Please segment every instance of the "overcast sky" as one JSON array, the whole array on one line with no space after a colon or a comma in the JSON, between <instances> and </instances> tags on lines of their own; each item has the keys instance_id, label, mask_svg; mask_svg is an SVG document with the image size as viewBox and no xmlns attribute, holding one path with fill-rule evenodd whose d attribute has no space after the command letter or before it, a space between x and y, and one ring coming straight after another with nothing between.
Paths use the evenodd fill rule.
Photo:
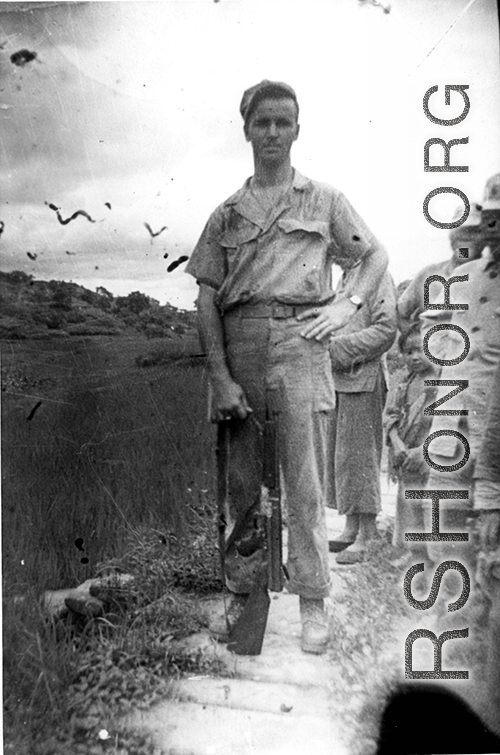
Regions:
<instances>
[{"instance_id":1,"label":"overcast sky","mask_svg":"<svg viewBox=\"0 0 500 755\"><path fill-rule=\"evenodd\" d=\"M93 289L101 284L117 295L139 290L180 307L192 308L197 285L183 272L184 264L169 274L166 266L183 254L189 255L212 209L236 189L252 171L251 151L244 139L238 107L244 89L264 78L286 80L296 89L301 107L301 135L293 149L293 165L305 175L331 183L346 194L388 250L395 282L410 277L425 264L448 256L447 231L433 228L422 215L425 194L439 186L455 186L472 200L480 200L486 178L500 169L500 72L496 0L393 0L390 14L367 0L167 0L163 2L0 3L0 92L2 188L0 218L5 224L0 244L2 270L22 269L38 278L72 280ZM451 128L432 124L423 113L422 98L429 86L466 83L472 107L465 121ZM424 173L423 144L430 137L470 139L468 144L452 148L452 163L470 166L469 173ZM435 94L430 105L438 116L452 118L463 110L460 94L445 108L442 95ZM459 200L435 199L430 207L436 219L447 220ZM81 208L96 222L80 216L63 226L45 201L59 207L63 220ZM35 59L20 66L11 62L10 55L24 48L37 54ZM155 232L167 226L161 234L151 239L144 222Z\"/></svg>"}]
</instances>

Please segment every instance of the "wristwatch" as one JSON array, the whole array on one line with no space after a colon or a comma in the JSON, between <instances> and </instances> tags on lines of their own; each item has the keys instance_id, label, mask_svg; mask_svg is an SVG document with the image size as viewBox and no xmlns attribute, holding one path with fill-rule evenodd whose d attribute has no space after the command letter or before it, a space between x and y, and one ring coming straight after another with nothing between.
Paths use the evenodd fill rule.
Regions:
<instances>
[{"instance_id":1,"label":"wristwatch","mask_svg":"<svg viewBox=\"0 0 500 755\"><path fill-rule=\"evenodd\" d=\"M355 305L357 310L361 308L363 303L360 297L356 295L353 295L348 297L349 301Z\"/></svg>"}]
</instances>

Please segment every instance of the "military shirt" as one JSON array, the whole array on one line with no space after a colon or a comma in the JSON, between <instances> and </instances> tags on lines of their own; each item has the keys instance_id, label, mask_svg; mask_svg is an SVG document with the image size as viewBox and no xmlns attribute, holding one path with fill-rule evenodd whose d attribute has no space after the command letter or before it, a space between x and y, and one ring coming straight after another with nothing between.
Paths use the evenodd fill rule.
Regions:
<instances>
[{"instance_id":1,"label":"military shirt","mask_svg":"<svg viewBox=\"0 0 500 755\"><path fill-rule=\"evenodd\" d=\"M462 265L453 271L453 275L468 276L468 281L453 283L450 296L451 302L468 304L468 310L429 310L421 315L423 336L435 324L449 322L463 329L469 338L470 350L467 356L457 365L444 366L441 371L440 379L468 380L468 388L446 402L438 409L466 409L469 415L434 416L431 431L452 430L462 432L469 442L473 459L477 454L483 438L489 397L492 387L496 368L500 361L500 276L498 267L487 259L482 258ZM430 448L431 454L453 457L460 442L454 436L444 435L434 439ZM451 360L459 357L464 348L464 339L458 332L446 330L446 352L443 358ZM447 395L453 388L448 386L438 389L437 398ZM433 346L434 334L429 341L430 354L438 356Z\"/></svg>"},{"instance_id":2,"label":"military shirt","mask_svg":"<svg viewBox=\"0 0 500 755\"><path fill-rule=\"evenodd\" d=\"M476 486L474 500L474 507L482 509L500 509L500 361L496 370L489 397L489 408L481 447L474 473Z\"/></svg>"},{"instance_id":3,"label":"military shirt","mask_svg":"<svg viewBox=\"0 0 500 755\"><path fill-rule=\"evenodd\" d=\"M242 303L324 304L332 300L334 293L332 288L331 267L334 262L345 270L349 269L377 248L378 242L359 215L341 192L327 185L307 178L294 170L292 183L274 206L267 210L252 193L249 178L241 189L224 202L212 213L186 267L186 272L194 276L200 284L206 284L217 291L216 302L222 312Z\"/></svg>"},{"instance_id":4,"label":"military shirt","mask_svg":"<svg viewBox=\"0 0 500 755\"><path fill-rule=\"evenodd\" d=\"M456 264L453 259L448 259L427 266L420 270L401 295L398 300L397 305L399 329L403 333L410 329L414 322L418 322L418 318L425 309L424 298L424 285L427 278L437 275L447 279L451 277L453 273L458 276L461 273L456 272ZM443 302L443 283L434 281L429 284L429 302Z\"/></svg>"}]
</instances>

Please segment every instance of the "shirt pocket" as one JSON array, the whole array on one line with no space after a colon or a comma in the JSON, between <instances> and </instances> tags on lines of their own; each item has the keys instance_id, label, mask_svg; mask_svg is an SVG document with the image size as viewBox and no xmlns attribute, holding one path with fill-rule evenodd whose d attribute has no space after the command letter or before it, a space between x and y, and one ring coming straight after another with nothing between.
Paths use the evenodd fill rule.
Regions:
<instances>
[{"instance_id":1,"label":"shirt pocket","mask_svg":"<svg viewBox=\"0 0 500 755\"><path fill-rule=\"evenodd\" d=\"M278 221L278 226L284 233L291 234L297 234L299 238L307 239L309 237L313 238L313 234L321 238L326 242L329 237L329 223L322 221L291 218L283 218Z\"/></svg>"},{"instance_id":2,"label":"shirt pocket","mask_svg":"<svg viewBox=\"0 0 500 755\"><path fill-rule=\"evenodd\" d=\"M223 248L227 267L227 272L230 274L242 256L254 252L257 245L257 239L261 233L261 227L251 224L234 229L228 229L222 235L219 241L220 246Z\"/></svg>"},{"instance_id":3,"label":"shirt pocket","mask_svg":"<svg viewBox=\"0 0 500 755\"><path fill-rule=\"evenodd\" d=\"M325 265L329 241L329 227L327 222L315 220L291 218L281 218L278 222L278 227L285 236L282 250L288 261L300 271L300 276L297 276L297 291L291 292L300 296L309 295L321 296L324 288L325 276Z\"/></svg>"}]
</instances>

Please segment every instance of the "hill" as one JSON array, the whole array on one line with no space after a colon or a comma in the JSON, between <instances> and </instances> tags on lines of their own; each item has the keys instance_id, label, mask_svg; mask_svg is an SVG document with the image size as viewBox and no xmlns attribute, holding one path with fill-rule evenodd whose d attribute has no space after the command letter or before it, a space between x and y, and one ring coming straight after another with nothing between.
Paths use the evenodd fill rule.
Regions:
<instances>
[{"instance_id":1,"label":"hill","mask_svg":"<svg viewBox=\"0 0 500 755\"><path fill-rule=\"evenodd\" d=\"M8 273L0 272L0 338L13 340L37 338L59 338L67 336L113 336L141 334L148 338L162 338L173 342L186 341L192 342L195 351L200 349L197 338L195 313L179 309L169 304L162 306L155 300L138 291L133 292L126 296L115 297L103 287L98 287L95 292L75 283L54 280L48 281L37 280L23 272L15 271Z\"/></svg>"}]
</instances>

